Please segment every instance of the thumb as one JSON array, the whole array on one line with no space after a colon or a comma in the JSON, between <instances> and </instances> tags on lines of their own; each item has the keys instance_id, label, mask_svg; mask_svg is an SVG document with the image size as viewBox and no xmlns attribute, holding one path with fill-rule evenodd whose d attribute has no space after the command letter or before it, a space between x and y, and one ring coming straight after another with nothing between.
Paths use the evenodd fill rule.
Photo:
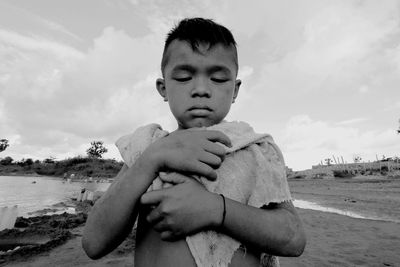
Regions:
<instances>
[{"instance_id":1,"label":"thumb","mask_svg":"<svg viewBox=\"0 0 400 267\"><path fill-rule=\"evenodd\" d=\"M164 182L170 183L174 185L184 183L187 179L191 179L191 178L176 172L171 172L173 173L163 174L165 175L160 175L160 179Z\"/></svg>"}]
</instances>

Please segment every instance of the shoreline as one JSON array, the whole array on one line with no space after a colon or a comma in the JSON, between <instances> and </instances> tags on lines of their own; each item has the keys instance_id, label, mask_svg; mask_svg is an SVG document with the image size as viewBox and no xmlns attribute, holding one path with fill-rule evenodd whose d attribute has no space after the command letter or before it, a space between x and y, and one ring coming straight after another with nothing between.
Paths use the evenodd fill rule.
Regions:
<instances>
[{"instance_id":1,"label":"shoreline","mask_svg":"<svg viewBox=\"0 0 400 267\"><path fill-rule=\"evenodd\" d=\"M400 220L388 218L381 218L364 214L356 213L348 210L322 206L317 203L309 201L299 199L295 199L293 202L294 206L299 209L318 211L323 212L341 215L346 216L352 218L367 220L380 221L398 223L400 223Z\"/></svg>"},{"instance_id":2,"label":"shoreline","mask_svg":"<svg viewBox=\"0 0 400 267\"><path fill-rule=\"evenodd\" d=\"M13 262L18 262L22 260L29 260L44 253L46 253L57 247L69 241L73 236L71 230L72 230L86 223L88 207L87 208L88 203L76 204L76 214L71 214L67 213L48 215L47 214L30 217L17 217L16 221L13 228L0 231L0 266L6 265Z\"/></svg>"}]
</instances>

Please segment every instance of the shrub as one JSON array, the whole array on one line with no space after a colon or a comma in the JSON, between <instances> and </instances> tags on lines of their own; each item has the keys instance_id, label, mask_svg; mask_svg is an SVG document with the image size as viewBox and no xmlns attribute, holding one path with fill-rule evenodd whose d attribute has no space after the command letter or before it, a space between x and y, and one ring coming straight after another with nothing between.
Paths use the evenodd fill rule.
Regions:
<instances>
[{"instance_id":1,"label":"shrub","mask_svg":"<svg viewBox=\"0 0 400 267\"><path fill-rule=\"evenodd\" d=\"M10 157L9 156L5 157L6 158L0 160L0 164L3 165L11 165L13 161L14 160Z\"/></svg>"},{"instance_id":2,"label":"shrub","mask_svg":"<svg viewBox=\"0 0 400 267\"><path fill-rule=\"evenodd\" d=\"M334 177L341 178L349 178L354 177L354 174L352 172L345 170L333 170L333 173Z\"/></svg>"}]
</instances>

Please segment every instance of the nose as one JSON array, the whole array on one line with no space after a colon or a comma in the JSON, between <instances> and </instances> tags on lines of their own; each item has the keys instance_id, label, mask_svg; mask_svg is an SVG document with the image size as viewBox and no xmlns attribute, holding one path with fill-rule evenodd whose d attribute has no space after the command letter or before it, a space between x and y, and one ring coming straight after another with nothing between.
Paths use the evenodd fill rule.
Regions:
<instances>
[{"instance_id":1,"label":"nose","mask_svg":"<svg viewBox=\"0 0 400 267\"><path fill-rule=\"evenodd\" d=\"M204 78L199 78L201 77L197 78L196 77L194 84L193 83L193 88L191 93L192 97L207 97L207 98L211 97L211 91L208 82L208 80Z\"/></svg>"}]
</instances>

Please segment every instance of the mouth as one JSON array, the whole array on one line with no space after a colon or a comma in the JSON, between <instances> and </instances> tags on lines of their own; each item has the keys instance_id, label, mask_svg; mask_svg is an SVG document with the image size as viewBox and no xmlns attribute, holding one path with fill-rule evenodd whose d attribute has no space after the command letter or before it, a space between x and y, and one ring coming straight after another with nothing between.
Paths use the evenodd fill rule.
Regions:
<instances>
[{"instance_id":1,"label":"mouth","mask_svg":"<svg viewBox=\"0 0 400 267\"><path fill-rule=\"evenodd\" d=\"M188 111L199 110L212 111L212 109L207 106L203 105L196 105L194 106L188 109L190 110Z\"/></svg>"},{"instance_id":2,"label":"mouth","mask_svg":"<svg viewBox=\"0 0 400 267\"><path fill-rule=\"evenodd\" d=\"M188 109L188 110L192 116L197 117L205 117L209 116L212 111L212 109L207 106L203 105L196 105L192 107Z\"/></svg>"}]
</instances>

